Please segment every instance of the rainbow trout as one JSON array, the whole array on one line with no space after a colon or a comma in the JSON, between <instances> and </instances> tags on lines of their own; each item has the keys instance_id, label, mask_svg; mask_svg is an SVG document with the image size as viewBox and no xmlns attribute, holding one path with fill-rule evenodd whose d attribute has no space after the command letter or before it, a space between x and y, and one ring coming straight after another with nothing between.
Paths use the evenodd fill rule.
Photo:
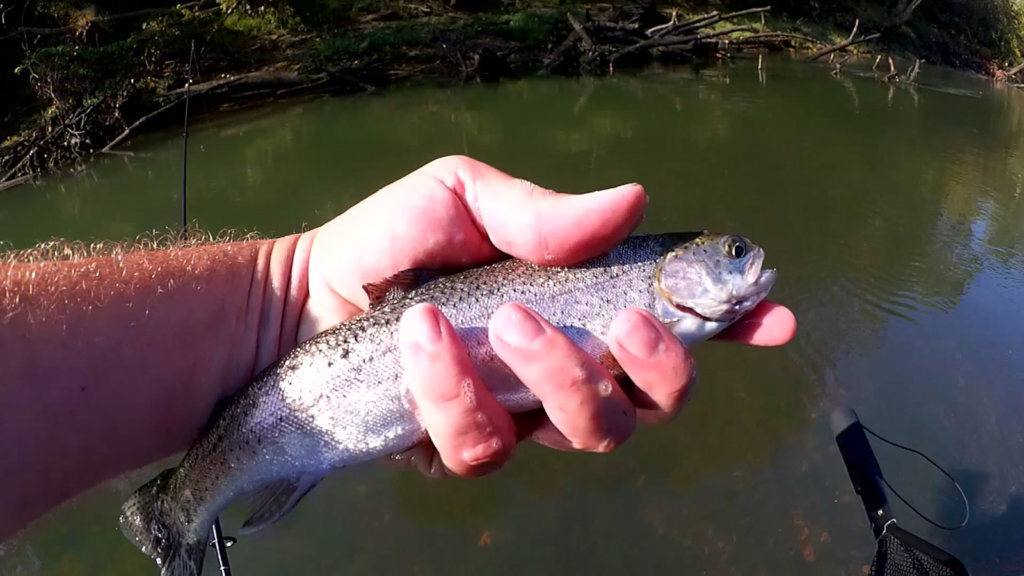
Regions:
<instances>
[{"instance_id":1,"label":"rainbow trout","mask_svg":"<svg viewBox=\"0 0 1024 576\"><path fill-rule=\"evenodd\" d=\"M775 270L762 270L763 250L742 236L702 233L632 236L606 254L571 267L541 267L515 258L441 277L424 270L408 270L365 288L372 302L369 310L302 343L264 371L220 409L177 467L165 471L136 491L122 506L121 530L140 550L155 560L163 576L199 576L213 521L234 499L247 494L258 494L256 511L241 527L244 534L268 525L285 515L331 470L407 451L428 438L403 388L397 336L401 313L416 303L430 302L438 307L456 329L485 385L511 413L539 409L540 403L491 349L487 334L488 319L502 303L517 301L537 311L598 360L609 351L603 338L613 318L625 308L636 307L652 312L682 341L689 344L712 337L763 301L775 281Z\"/></svg>"}]
</instances>

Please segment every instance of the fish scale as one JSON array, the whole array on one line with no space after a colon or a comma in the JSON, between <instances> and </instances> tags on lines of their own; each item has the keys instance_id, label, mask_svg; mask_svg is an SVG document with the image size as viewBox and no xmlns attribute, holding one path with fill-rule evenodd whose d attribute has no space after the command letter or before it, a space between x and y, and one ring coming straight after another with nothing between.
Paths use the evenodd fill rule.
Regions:
<instances>
[{"instance_id":1,"label":"fish scale","mask_svg":"<svg viewBox=\"0 0 1024 576\"><path fill-rule=\"evenodd\" d=\"M256 510L243 526L243 534L271 524L289 512L330 470L394 454L414 447L428 438L404 387L397 331L402 314L412 306L428 302L438 307L454 327L482 381L500 404L513 413L541 407L538 399L497 356L488 339L488 320L506 302L519 302L540 314L593 358L604 361L608 348L604 338L614 317L626 308L640 308L655 314L677 338L688 344L713 336L763 300L774 282L774 271L761 271L763 251L744 237L703 232L633 236L601 256L571 267L547 267L512 258L439 278L426 271L404 271L387 280L365 287L372 300L370 310L327 330L296 347L265 370L223 407L176 467L165 471L136 491L122 506L121 531L160 566L162 576L196 576L201 572L207 537L213 521L234 499L258 491Z\"/></svg>"}]
</instances>

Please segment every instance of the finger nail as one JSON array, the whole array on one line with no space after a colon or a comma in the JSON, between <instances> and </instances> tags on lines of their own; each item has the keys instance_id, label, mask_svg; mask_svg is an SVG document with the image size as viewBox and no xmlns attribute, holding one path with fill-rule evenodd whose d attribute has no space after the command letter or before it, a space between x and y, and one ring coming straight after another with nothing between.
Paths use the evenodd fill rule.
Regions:
<instances>
[{"instance_id":1,"label":"finger nail","mask_svg":"<svg viewBox=\"0 0 1024 576\"><path fill-rule=\"evenodd\" d=\"M520 348L530 348L535 341L546 333L546 329L541 324L530 312L518 305L511 305L500 308L496 314L496 321L500 326L497 335L500 339L512 346Z\"/></svg>"},{"instance_id":2,"label":"finger nail","mask_svg":"<svg viewBox=\"0 0 1024 576\"><path fill-rule=\"evenodd\" d=\"M648 359L656 357L665 349L665 342L659 330L653 324L651 319L644 315L632 314L626 326L620 330L616 339L626 350L641 359Z\"/></svg>"},{"instance_id":3,"label":"finger nail","mask_svg":"<svg viewBox=\"0 0 1024 576\"><path fill-rule=\"evenodd\" d=\"M430 349L434 348L440 344L442 339L442 331L436 313L430 310L423 309L415 311L416 317L409 319L408 334L413 342L425 349Z\"/></svg>"},{"instance_id":4,"label":"finger nail","mask_svg":"<svg viewBox=\"0 0 1024 576\"><path fill-rule=\"evenodd\" d=\"M639 187L640 185L634 181L630 183L622 184L617 186L600 191L601 192L615 192L627 189Z\"/></svg>"}]
</instances>

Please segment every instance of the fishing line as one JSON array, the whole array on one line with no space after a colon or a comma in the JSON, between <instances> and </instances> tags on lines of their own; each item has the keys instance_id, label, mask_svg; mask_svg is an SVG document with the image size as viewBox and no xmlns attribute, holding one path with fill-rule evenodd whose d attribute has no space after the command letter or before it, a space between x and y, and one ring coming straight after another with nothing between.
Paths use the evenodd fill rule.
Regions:
<instances>
[{"instance_id":1,"label":"fishing line","mask_svg":"<svg viewBox=\"0 0 1024 576\"><path fill-rule=\"evenodd\" d=\"M970 511L969 502L962 488L953 476L928 456L920 451L884 438L861 423L862 428L876 438L892 446L915 454L924 459L949 479L957 489L964 503L965 513L963 521L957 526L939 524L922 513L902 496L888 481L882 474L880 478L889 490L904 504L920 517L937 528L950 531L960 529L967 525L970 517Z\"/></svg>"},{"instance_id":2,"label":"fishing line","mask_svg":"<svg viewBox=\"0 0 1024 576\"><path fill-rule=\"evenodd\" d=\"M187 212L187 161L188 149L190 88L195 76L198 75L199 66L195 48L195 40L191 40L190 53L186 69L185 98L183 134L183 152L181 204L181 235L183 239L187 236L188 227ZM222 576L231 576L231 569L226 549L235 543L235 538L223 537L219 516L214 521L212 528L212 539L209 544L215 548L220 570Z\"/></svg>"},{"instance_id":3,"label":"fishing line","mask_svg":"<svg viewBox=\"0 0 1024 576\"><path fill-rule=\"evenodd\" d=\"M195 50L195 41L192 39L189 58L186 71L185 96L184 122L183 133L183 155L182 178L181 233L183 238L186 235L188 227L187 220L187 170L189 110L190 98L190 89L194 78L193 67L198 71L198 63Z\"/></svg>"}]
</instances>

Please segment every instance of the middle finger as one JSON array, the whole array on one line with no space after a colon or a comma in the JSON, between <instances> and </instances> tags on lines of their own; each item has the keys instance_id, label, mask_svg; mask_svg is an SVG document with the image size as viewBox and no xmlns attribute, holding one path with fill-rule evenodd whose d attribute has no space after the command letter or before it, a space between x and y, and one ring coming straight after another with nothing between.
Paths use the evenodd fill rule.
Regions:
<instances>
[{"instance_id":1,"label":"middle finger","mask_svg":"<svg viewBox=\"0 0 1024 576\"><path fill-rule=\"evenodd\" d=\"M627 439L635 427L636 415L632 404L611 375L599 362L585 353L568 337L534 312L519 303L504 304L492 317L489 326L489 337L493 349L523 383L539 398L550 421L566 438L574 449L606 453Z\"/></svg>"}]
</instances>

